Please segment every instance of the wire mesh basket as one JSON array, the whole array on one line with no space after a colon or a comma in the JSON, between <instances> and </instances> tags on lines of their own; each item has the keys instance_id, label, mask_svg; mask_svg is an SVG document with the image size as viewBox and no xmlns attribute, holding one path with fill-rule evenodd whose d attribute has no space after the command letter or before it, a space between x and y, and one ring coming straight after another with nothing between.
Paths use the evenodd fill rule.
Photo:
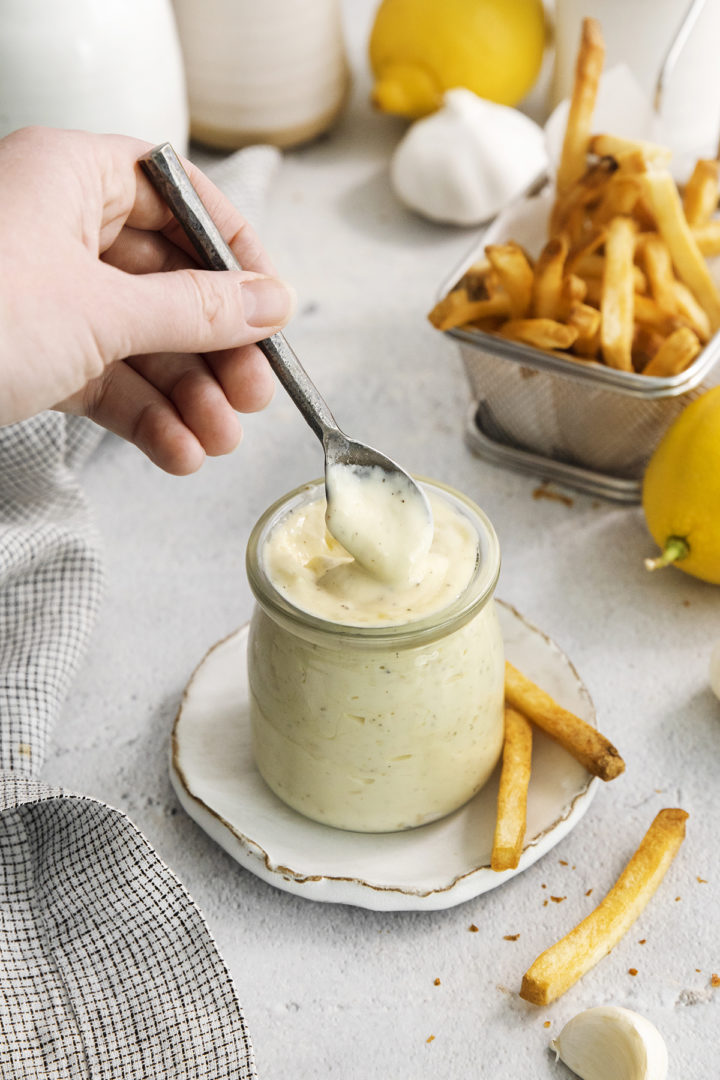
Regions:
<instances>
[{"instance_id":1,"label":"wire mesh basket","mask_svg":"<svg viewBox=\"0 0 720 1080\"><path fill-rule=\"evenodd\" d=\"M639 501L643 474L652 453L668 427L691 400L720 382L720 335L716 335L688 370L669 379L622 373L593 364L581 364L488 335L457 330L448 332L457 339L474 400L468 427L468 442L477 453L493 461L567 483L585 491L624 501Z\"/></svg>"},{"instance_id":2,"label":"wire mesh basket","mask_svg":"<svg viewBox=\"0 0 720 1080\"><path fill-rule=\"evenodd\" d=\"M561 356L468 327L459 327L444 332L457 341L471 389L472 404L466 439L474 451L492 462L566 483L584 491L620 501L637 502L641 496L642 477L650 457L668 427L689 402L720 382L720 332L713 337L686 371L666 378L616 370L597 362ZM514 209L512 234L531 250L539 249L546 231L549 200L547 192ZM482 253L485 245L507 236L508 221L495 223L442 286L438 297L444 297Z\"/></svg>"}]
</instances>

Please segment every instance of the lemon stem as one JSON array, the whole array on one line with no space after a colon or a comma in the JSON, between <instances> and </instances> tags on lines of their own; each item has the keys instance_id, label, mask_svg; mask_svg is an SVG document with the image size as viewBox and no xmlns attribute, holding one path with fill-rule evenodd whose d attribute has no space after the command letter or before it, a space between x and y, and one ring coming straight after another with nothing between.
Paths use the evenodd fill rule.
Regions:
<instances>
[{"instance_id":1,"label":"lemon stem","mask_svg":"<svg viewBox=\"0 0 720 1080\"><path fill-rule=\"evenodd\" d=\"M655 558L648 558L644 560L646 569L651 570L655 570L667 566L688 556L690 552L690 546L684 538L677 536L672 536L667 539L664 549L661 554Z\"/></svg>"}]
</instances>

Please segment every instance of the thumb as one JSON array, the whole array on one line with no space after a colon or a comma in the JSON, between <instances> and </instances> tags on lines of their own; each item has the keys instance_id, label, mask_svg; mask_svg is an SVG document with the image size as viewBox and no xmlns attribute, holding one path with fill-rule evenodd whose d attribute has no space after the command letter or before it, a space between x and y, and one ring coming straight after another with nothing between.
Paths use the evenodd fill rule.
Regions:
<instances>
[{"instance_id":1,"label":"thumb","mask_svg":"<svg viewBox=\"0 0 720 1080\"><path fill-rule=\"evenodd\" d=\"M102 326L97 326L97 336L103 343L108 361L151 352L211 352L256 342L270 336L287 323L294 313L297 301L295 291L278 278L245 271L207 271L192 268L140 275L127 274L108 265L107 271L115 277L111 310L101 312Z\"/></svg>"}]
</instances>

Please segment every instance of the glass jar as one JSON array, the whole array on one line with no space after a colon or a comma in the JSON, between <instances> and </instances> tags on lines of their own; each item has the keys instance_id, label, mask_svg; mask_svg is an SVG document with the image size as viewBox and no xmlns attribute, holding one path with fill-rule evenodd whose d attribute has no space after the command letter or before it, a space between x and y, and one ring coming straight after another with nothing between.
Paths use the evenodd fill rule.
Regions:
<instances>
[{"instance_id":1,"label":"glass jar","mask_svg":"<svg viewBox=\"0 0 720 1080\"><path fill-rule=\"evenodd\" d=\"M445 816L468 801L486 783L500 755L503 735L504 664L503 643L493 601L500 563L499 543L491 523L477 506L457 492L437 483L422 481L427 492L446 499L471 525L478 536L478 558L471 578L461 595L443 610L403 624L356 626L327 621L294 606L275 585L264 570L262 554L267 537L290 511L323 496L321 480L293 491L268 509L255 526L248 544L246 572L257 602L250 625L248 660L253 751L259 772L278 797L305 816L333 827L364 832L389 832L415 827Z\"/></svg>"}]
</instances>

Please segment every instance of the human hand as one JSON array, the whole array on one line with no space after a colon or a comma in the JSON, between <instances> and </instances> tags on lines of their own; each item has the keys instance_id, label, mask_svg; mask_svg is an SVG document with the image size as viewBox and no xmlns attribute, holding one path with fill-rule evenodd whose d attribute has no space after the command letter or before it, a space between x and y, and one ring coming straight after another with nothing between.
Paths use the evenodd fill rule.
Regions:
<instances>
[{"instance_id":1,"label":"human hand","mask_svg":"<svg viewBox=\"0 0 720 1080\"><path fill-rule=\"evenodd\" d=\"M176 475L195 471L206 457L232 451L243 434L236 413L262 409L272 397L274 382L267 362L255 344L280 329L293 314L295 293L275 277L272 265L254 233L236 209L200 171L184 161L192 181L244 271L215 272L198 269L187 238L136 162L151 145L128 137L28 127L0 140L0 250L0 425L14 423L49 407L84 415L137 445L158 466Z\"/></svg>"}]
</instances>

